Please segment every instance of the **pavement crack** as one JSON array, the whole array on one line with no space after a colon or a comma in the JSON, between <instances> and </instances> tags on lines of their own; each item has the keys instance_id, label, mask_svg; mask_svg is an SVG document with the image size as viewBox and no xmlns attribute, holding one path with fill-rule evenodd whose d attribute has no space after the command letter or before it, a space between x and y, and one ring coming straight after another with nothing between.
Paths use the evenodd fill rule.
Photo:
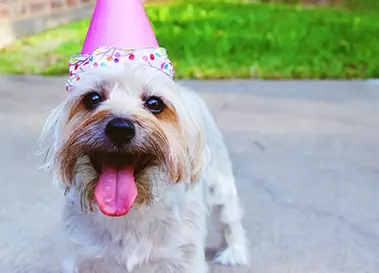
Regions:
<instances>
[{"instance_id":1,"label":"pavement crack","mask_svg":"<svg viewBox=\"0 0 379 273\"><path fill-rule=\"evenodd\" d=\"M266 147L258 141L253 141L253 143L261 152L265 152L266 151Z\"/></svg>"},{"instance_id":2,"label":"pavement crack","mask_svg":"<svg viewBox=\"0 0 379 273\"><path fill-rule=\"evenodd\" d=\"M303 212L304 213L310 213L318 217L326 217L331 218L339 222L353 232L369 239L375 246L379 246L379 239L377 235L368 231L364 230L355 224L351 222L343 216L324 210L319 209L312 206L294 202L292 203L281 200L278 198L276 192L261 180L254 179L254 183L271 199L271 201L278 206Z\"/></svg>"}]
</instances>

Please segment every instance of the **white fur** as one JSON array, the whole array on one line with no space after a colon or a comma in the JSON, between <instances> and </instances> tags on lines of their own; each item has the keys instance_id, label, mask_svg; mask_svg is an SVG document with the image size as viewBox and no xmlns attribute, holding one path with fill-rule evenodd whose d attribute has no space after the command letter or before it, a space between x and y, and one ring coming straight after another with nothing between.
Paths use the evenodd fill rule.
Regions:
<instances>
[{"instance_id":1,"label":"white fur","mask_svg":"<svg viewBox=\"0 0 379 273\"><path fill-rule=\"evenodd\" d=\"M222 136L205 104L197 94L174 83L162 73L149 68L141 68L128 65L100 71L93 71L86 76L82 76L83 80L77 90L69 95L68 99L52 113L46 123L41 141L46 150L50 145L50 155L45 166L53 170L54 180L60 180L54 169L54 156L62 140L66 137L65 126L70 99L75 98L99 80L113 80L121 75L130 89L138 88L138 83L129 75L136 75L144 81L153 92L160 92L169 97L176 108L181 119L190 128L183 128L188 135L203 133L206 145L202 150L204 161L202 165L205 169L199 181L193 186L187 183L169 184L167 175L160 169L148 170L158 175L151 178L155 186L154 195L158 197L152 206L145 206L133 209L125 216L114 218L103 215L97 208L95 212L82 211L76 196L76 187L70 189L63 212L61 230L58 236L64 273L124 273L128 272L175 273L208 273L205 258L206 218L209 211L216 211L223 228L224 248L215 256L214 261L225 265L244 265L248 263L247 242L241 222L242 216L230 160ZM128 97L128 90L124 89L114 95L112 108L124 112L122 100ZM78 174L76 180L81 181L95 175L91 169ZM84 156L78 163L79 166L87 160Z\"/></svg>"}]
</instances>

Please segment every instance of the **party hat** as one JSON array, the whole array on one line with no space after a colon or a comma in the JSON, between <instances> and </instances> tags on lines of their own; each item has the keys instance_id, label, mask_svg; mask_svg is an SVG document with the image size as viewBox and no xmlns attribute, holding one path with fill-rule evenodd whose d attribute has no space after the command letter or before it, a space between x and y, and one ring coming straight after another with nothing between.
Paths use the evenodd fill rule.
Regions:
<instances>
[{"instance_id":1,"label":"party hat","mask_svg":"<svg viewBox=\"0 0 379 273\"><path fill-rule=\"evenodd\" d=\"M174 68L168 57L165 49L159 46L155 35L141 0L97 0L97 2L81 53L82 54L71 57L69 64L69 77L66 83L66 90L70 91L74 89L81 79L81 73L90 68L105 68L115 64L127 62L136 62L150 66L160 70L172 78L174 73Z\"/></svg>"},{"instance_id":2,"label":"party hat","mask_svg":"<svg viewBox=\"0 0 379 273\"><path fill-rule=\"evenodd\" d=\"M150 23L143 5L140 0L97 0L97 2L82 50L82 54L88 54L100 47L114 47L126 49L135 48L154 47L158 47L158 43Z\"/></svg>"}]
</instances>

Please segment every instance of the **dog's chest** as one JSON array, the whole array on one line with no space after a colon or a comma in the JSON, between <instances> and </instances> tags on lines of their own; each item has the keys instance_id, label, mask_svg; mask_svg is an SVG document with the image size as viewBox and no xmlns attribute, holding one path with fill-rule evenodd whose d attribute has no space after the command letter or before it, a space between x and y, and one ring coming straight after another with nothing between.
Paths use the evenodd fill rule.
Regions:
<instances>
[{"instance_id":1,"label":"dog's chest","mask_svg":"<svg viewBox=\"0 0 379 273\"><path fill-rule=\"evenodd\" d=\"M128 272L132 272L135 268L156 260L175 258L175 250L181 243L180 234L172 231L177 230L180 223L174 216L166 212L166 214L158 213L165 217L159 217L151 215L147 215L141 219L133 215L129 220L124 222L118 221L113 221L105 226L105 234L99 242L103 246L101 251L97 256L101 255L103 260L112 261L127 269Z\"/></svg>"},{"instance_id":2,"label":"dog's chest","mask_svg":"<svg viewBox=\"0 0 379 273\"><path fill-rule=\"evenodd\" d=\"M139 236L134 236L131 234L127 233L123 239L118 242L118 246L110 247L110 250L113 251L118 248L120 250L111 257L107 257L110 259L116 259L117 263L125 266L130 273L136 266L141 265L150 261L154 258L154 242L151 238L147 237Z\"/></svg>"},{"instance_id":3,"label":"dog's chest","mask_svg":"<svg viewBox=\"0 0 379 273\"><path fill-rule=\"evenodd\" d=\"M97 270L88 272L109 272L113 273L124 272L138 272L138 268L143 267L148 264L182 262L186 248L194 243L194 239L198 238L206 230L203 218L205 213L201 191L184 195L176 194L178 202L172 202L173 198L168 199L172 201L158 203L153 206L133 210L126 217L114 218L106 217L100 213L84 214L79 207L70 205L66 207L66 231L70 231L70 241L77 246L76 259L76 264L80 267L88 265Z\"/></svg>"}]
</instances>

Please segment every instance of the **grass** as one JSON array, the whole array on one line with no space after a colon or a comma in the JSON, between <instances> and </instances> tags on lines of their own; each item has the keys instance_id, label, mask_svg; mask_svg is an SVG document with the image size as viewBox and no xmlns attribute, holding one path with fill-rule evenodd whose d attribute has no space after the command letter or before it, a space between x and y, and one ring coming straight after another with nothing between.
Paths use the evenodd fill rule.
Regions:
<instances>
[{"instance_id":1,"label":"grass","mask_svg":"<svg viewBox=\"0 0 379 273\"><path fill-rule=\"evenodd\" d=\"M379 5L377 0L372 0L373 6L361 5L366 0L349 0L345 6L337 9L328 7L312 8L303 8L298 5L288 5L246 2L228 0L220 1L188 1L165 5L148 5L147 11L161 45L167 48L170 57L176 67L176 78L254 78L287 79L291 78L334 79L346 79L379 77L379 63L377 59L379 52ZM67 75L67 63L69 56L80 52L89 21L88 19L66 25L17 42L0 52L0 73L56 75Z\"/></svg>"},{"instance_id":2,"label":"grass","mask_svg":"<svg viewBox=\"0 0 379 273\"><path fill-rule=\"evenodd\" d=\"M257 0L261 2L272 3L272 2L289 4L294 5L309 5L314 6L323 5L327 4L331 6L338 7L346 9L353 11L369 11L378 12L379 8L379 1L375 0Z\"/></svg>"}]
</instances>

